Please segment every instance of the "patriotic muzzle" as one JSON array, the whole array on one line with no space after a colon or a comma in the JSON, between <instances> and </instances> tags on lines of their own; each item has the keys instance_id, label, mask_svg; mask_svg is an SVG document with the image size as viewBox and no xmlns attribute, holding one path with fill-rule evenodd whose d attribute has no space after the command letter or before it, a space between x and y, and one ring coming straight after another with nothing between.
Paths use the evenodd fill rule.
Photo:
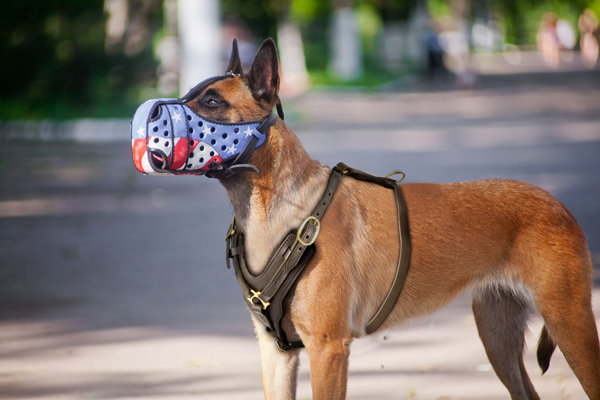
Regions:
<instances>
[{"instance_id":1,"label":"patriotic muzzle","mask_svg":"<svg viewBox=\"0 0 600 400\"><path fill-rule=\"evenodd\" d=\"M145 102L137 110L131 122L132 148L134 164L139 171L146 174L171 174L175 175L186 174L206 175L210 177L220 178L241 170L250 170L259 172L255 166L244 163L251 153L265 142L267 132L274 122L273 112L263 121L245 121L231 124L214 122L201 116L184 103L187 95L180 99L174 98L152 99Z\"/></svg>"}]
</instances>

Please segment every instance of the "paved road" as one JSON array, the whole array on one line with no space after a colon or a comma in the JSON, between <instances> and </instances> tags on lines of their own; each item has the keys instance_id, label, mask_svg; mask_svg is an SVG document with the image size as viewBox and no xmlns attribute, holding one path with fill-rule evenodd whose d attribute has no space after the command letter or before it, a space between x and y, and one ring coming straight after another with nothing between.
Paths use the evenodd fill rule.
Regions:
<instances>
[{"instance_id":1,"label":"paved road","mask_svg":"<svg viewBox=\"0 0 600 400\"><path fill-rule=\"evenodd\" d=\"M257 345L233 273L223 266L223 237L232 216L225 192L216 181L195 177L146 177L136 172L131 162L128 140L109 143L0 142L0 399L260 399L262 395ZM552 74L483 79L477 91L369 94L316 92L284 103L289 122L312 155L332 165L342 160L350 165L379 175L401 168L409 181L445 182L497 177L525 180L545 188L571 209L586 233L597 267L600 259L600 75L595 71L587 73ZM351 359L348 399L506 399L508 395L491 370L477 336L467 297L458 299L448 309L393 334L355 342ZM535 384L544 399L584 399L584 395L559 353L548 373L540 378L533 352L541 322L533 320L526 361ZM311 398L306 356L302 359L299 399ZM595 289L595 311L600 316L600 288Z\"/></svg>"}]
</instances>

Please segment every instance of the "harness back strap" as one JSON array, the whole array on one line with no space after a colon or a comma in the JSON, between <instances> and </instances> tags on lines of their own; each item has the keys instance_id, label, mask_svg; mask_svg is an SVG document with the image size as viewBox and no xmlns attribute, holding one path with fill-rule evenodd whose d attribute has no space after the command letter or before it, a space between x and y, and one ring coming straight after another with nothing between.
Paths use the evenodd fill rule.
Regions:
<instances>
[{"instance_id":1,"label":"harness back strap","mask_svg":"<svg viewBox=\"0 0 600 400\"><path fill-rule=\"evenodd\" d=\"M358 170L348 167L341 163L345 169L345 175L352 177L358 180L374 183L389 188L394 189L395 193L399 231L400 251L398 263L393 281L390 289L384 301L372 319L367 325L365 333L370 334L376 331L385 320L393 308L397 300L404 285L408 270L411 250L407 208L400 188L397 181L389 178L393 173L384 178L376 177Z\"/></svg>"}]
</instances>

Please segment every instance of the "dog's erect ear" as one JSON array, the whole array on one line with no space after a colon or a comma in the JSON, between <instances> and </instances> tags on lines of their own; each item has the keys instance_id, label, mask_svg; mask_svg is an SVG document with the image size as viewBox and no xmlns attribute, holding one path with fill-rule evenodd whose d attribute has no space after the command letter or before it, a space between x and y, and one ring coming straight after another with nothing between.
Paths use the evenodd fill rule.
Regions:
<instances>
[{"instance_id":1,"label":"dog's erect ear","mask_svg":"<svg viewBox=\"0 0 600 400\"><path fill-rule=\"evenodd\" d=\"M250 88L255 98L260 101L264 101L268 104L272 104L276 99L279 88L279 84L278 57L275 42L270 38L263 42L251 66L248 82Z\"/></svg>"},{"instance_id":2,"label":"dog's erect ear","mask_svg":"<svg viewBox=\"0 0 600 400\"><path fill-rule=\"evenodd\" d=\"M235 74L243 75L243 71L238 49L237 39L233 39L232 51L229 62L227 67L226 72L231 72Z\"/></svg>"}]
</instances>

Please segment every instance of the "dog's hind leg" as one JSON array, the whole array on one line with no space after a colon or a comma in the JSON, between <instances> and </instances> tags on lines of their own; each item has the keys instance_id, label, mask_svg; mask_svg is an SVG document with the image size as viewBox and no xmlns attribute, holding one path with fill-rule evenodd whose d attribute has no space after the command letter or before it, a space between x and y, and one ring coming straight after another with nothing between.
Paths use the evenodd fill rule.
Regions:
<instances>
[{"instance_id":1,"label":"dog's hind leg","mask_svg":"<svg viewBox=\"0 0 600 400\"><path fill-rule=\"evenodd\" d=\"M591 310L580 310L568 309L562 310L563 315L556 321L557 311L553 309L550 314L541 309L547 328L552 338L558 345L568 363L580 382L585 392L591 400L600 400L600 354L596 328L594 318Z\"/></svg>"},{"instance_id":2,"label":"dog's hind leg","mask_svg":"<svg viewBox=\"0 0 600 400\"><path fill-rule=\"evenodd\" d=\"M266 400L293 400L296 398L297 378L297 374L299 363L299 349L282 352L278 347L274 338L266 332L264 325L261 322L254 320L260 349L263 386Z\"/></svg>"},{"instance_id":3,"label":"dog's hind leg","mask_svg":"<svg viewBox=\"0 0 600 400\"><path fill-rule=\"evenodd\" d=\"M562 281L550 283L546 282L535 295L538 309L544 320L549 338L545 341L551 343L555 341L589 398L593 400L600 400L600 348L595 320L591 305L591 275L582 279L581 273L568 273L579 269L571 268L557 271L556 275L562 277ZM546 360L549 364L549 354Z\"/></svg>"},{"instance_id":4,"label":"dog's hind leg","mask_svg":"<svg viewBox=\"0 0 600 400\"><path fill-rule=\"evenodd\" d=\"M528 318L531 312L526 300L519 298L512 290L494 286L479 291L475 293L472 306L478 331L488 357L498 377L507 388L513 400L530 400L539 398L528 376L523 363L524 337Z\"/></svg>"},{"instance_id":5,"label":"dog's hind leg","mask_svg":"<svg viewBox=\"0 0 600 400\"><path fill-rule=\"evenodd\" d=\"M539 231L525 237L529 239L516 242L513 250L515 265L524 265L526 273L521 275L521 279L529 289L533 297L537 310L544 320L546 331L542 333L538 358L543 369L548 367L553 345L558 345L568 363L589 398L593 400L600 400L600 345L591 301L593 270L592 260L582 232L571 215L567 214L562 218L554 217L552 225L531 226ZM542 215L553 215L548 212Z\"/></svg>"}]
</instances>

